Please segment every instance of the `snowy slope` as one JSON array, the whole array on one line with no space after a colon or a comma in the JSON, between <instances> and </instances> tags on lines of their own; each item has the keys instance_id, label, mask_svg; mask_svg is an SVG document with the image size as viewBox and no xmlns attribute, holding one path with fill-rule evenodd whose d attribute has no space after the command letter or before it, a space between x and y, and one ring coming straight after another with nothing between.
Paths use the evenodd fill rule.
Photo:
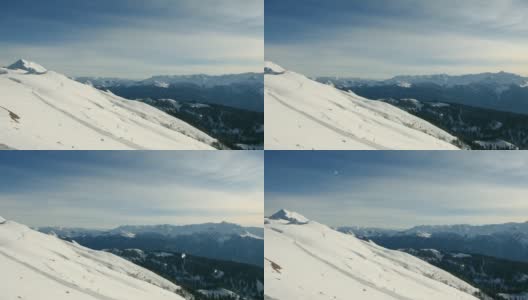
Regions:
<instances>
[{"instance_id":1,"label":"snowy slope","mask_svg":"<svg viewBox=\"0 0 528 300\"><path fill-rule=\"evenodd\" d=\"M339 232L313 221L302 224L280 219L265 219L265 299L285 300L294 299L343 299L396 299L400 300L423 299L440 300L451 299L477 299L472 294L478 292L477 289L450 274L404 252L389 250L372 243Z\"/></svg>"},{"instance_id":2,"label":"snowy slope","mask_svg":"<svg viewBox=\"0 0 528 300\"><path fill-rule=\"evenodd\" d=\"M17 299L36 300L42 299L111 300L143 300L147 299L160 300L182 300L183 298L175 293L181 288L143 268L107 252L95 251L33 230L23 225L10 221L0 225L0 299L5 300Z\"/></svg>"},{"instance_id":3,"label":"snowy slope","mask_svg":"<svg viewBox=\"0 0 528 300\"><path fill-rule=\"evenodd\" d=\"M452 143L456 138L431 124L389 104L378 101L371 101L358 96L350 92L346 93L331 86L319 83L299 74L286 70L268 61L265 66L265 149L272 149L457 149Z\"/></svg>"},{"instance_id":4,"label":"snowy slope","mask_svg":"<svg viewBox=\"0 0 528 300\"><path fill-rule=\"evenodd\" d=\"M108 92L104 92L87 85L79 83L53 71L47 71L37 64L25 61L20 61L7 68L0 68L0 123L2 127L0 134L0 148L29 149L214 149L211 145L217 141L186 123L144 103L123 99Z\"/></svg>"}]
</instances>

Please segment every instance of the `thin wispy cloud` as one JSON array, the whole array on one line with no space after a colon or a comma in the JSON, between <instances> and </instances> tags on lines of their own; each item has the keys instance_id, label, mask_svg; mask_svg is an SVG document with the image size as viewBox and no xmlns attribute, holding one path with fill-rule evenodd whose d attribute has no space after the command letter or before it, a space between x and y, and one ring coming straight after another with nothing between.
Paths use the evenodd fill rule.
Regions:
<instances>
[{"instance_id":1,"label":"thin wispy cloud","mask_svg":"<svg viewBox=\"0 0 528 300\"><path fill-rule=\"evenodd\" d=\"M11 153L0 157L0 171L10 177L0 183L0 215L34 226L52 225L108 228L125 224L184 224L227 221L248 225L260 226L263 213L263 153L224 152L220 153L184 151L150 152L80 152L72 154L45 152Z\"/></svg>"},{"instance_id":2,"label":"thin wispy cloud","mask_svg":"<svg viewBox=\"0 0 528 300\"><path fill-rule=\"evenodd\" d=\"M262 0L224 0L221 5L215 0L198 1L186 0L177 1L165 0L141 1L136 0L96 1L80 1L55 0L49 1L23 0L1 5L4 14L0 21L1 46L0 64L6 65L21 57L41 63L49 69L65 73L70 76L110 76L132 78L142 78L162 74L190 74L199 73L218 74L261 71L264 48L263 32L264 20Z\"/></svg>"},{"instance_id":3,"label":"thin wispy cloud","mask_svg":"<svg viewBox=\"0 0 528 300\"><path fill-rule=\"evenodd\" d=\"M282 207L298 211L314 219L334 226L349 225L402 228L425 224L481 224L528 221L528 202L525 197L528 190L524 184L528 179L528 158L524 154L491 152L426 152L393 153L381 152L332 152L310 153L294 156L281 152L266 153L266 215Z\"/></svg>"},{"instance_id":4,"label":"thin wispy cloud","mask_svg":"<svg viewBox=\"0 0 528 300\"><path fill-rule=\"evenodd\" d=\"M437 73L460 74L506 71L528 76L523 67L528 61L528 43L524 37L528 32L528 4L524 1L514 0L470 1L441 1L398 0L350 1L337 0L327 1L305 1L301 9L294 9L295 1L268 0L266 4L266 59L273 60L287 67L312 76L329 75L376 78L384 78L404 74L428 74Z\"/></svg>"}]
</instances>

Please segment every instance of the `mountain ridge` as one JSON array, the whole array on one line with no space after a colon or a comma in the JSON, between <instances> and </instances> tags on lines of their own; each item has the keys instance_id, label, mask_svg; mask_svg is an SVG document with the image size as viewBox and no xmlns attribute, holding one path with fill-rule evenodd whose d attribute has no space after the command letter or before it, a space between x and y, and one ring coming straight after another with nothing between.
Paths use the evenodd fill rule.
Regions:
<instances>
[{"instance_id":1,"label":"mountain ridge","mask_svg":"<svg viewBox=\"0 0 528 300\"><path fill-rule=\"evenodd\" d=\"M402 233L412 233L425 231L429 233L442 232L456 232L460 234L487 234L505 231L508 229L513 229L520 232L527 232L528 228L528 221L523 222L511 222L491 224L479 224L481 225L463 224L437 225L418 225L405 229L375 228L377 227L348 226L344 226L338 227L338 230L356 229L360 230L364 229L368 229L372 231L382 231L391 232L395 234Z\"/></svg>"},{"instance_id":2,"label":"mountain ridge","mask_svg":"<svg viewBox=\"0 0 528 300\"><path fill-rule=\"evenodd\" d=\"M205 223L180 225L165 224L149 225L121 225L114 228L106 229L96 229L72 227L54 226L48 226L36 227L37 230L47 234L54 232L57 234L62 234L66 237L71 237L73 233L75 235L85 234L89 235L118 234L124 232L128 232L136 234L143 233L156 233L169 236L174 235L181 235L185 234L209 232L224 233L243 234L248 230L252 232L262 231L263 227L243 226L235 223L223 222L209 222Z\"/></svg>"},{"instance_id":3,"label":"mountain ridge","mask_svg":"<svg viewBox=\"0 0 528 300\"><path fill-rule=\"evenodd\" d=\"M264 229L260 227L243 227L238 224L225 223L211 223L177 226L168 225L152 226L122 226L107 230L89 230L47 227L40 227L39 231L70 241L74 240L80 244L90 248L99 250L115 248L120 249L136 248L145 251L156 251L183 252L205 257L251 264L262 267L263 263L262 259L264 240Z\"/></svg>"},{"instance_id":4,"label":"mountain ridge","mask_svg":"<svg viewBox=\"0 0 528 300\"><path fill-rule=\"evenodd\" d=\"M396 84L400 82L407 82L412 84L423 83L434 83L447 86L464 85L485 81L506 84L513 84L522 85L528 82L528 77L525 77L518 74L501 71L497 72L488 72L469 74L458 75L440 74L412 75L396 75L387 79L369 79L358 77L321 76L315 78L319 81L325 83L330 82L334 84L360 84L371 85Z\"/></svg>"},{"instance_id":5,"label":"mountain ridge","mask_svg":"<svg viewBox=\"0 0 528 300\"><path fill-rule=\"evenodd\" d=\"M485 73L454 76L444 75L398 76L385 80L367 80L354 78L348 79L344 78L322 77L316 79L320 82L332 85L344 91L352 90L358 95L375 100L384 99L388 100L393 99L400 101L404 99L416 99L422 102L441 102L495 110L505 112L528 114L528 78L512 73L500 72L498 73Z\"/></svg>"},{"instance_id":6,"label":"mountain ridge","mask_svg":"<svg viewBox=\"0 0 528 300\"><path fill-rule=\"evenodd\" d=\"M264 81L262 73L242 73L238 74L210 75L197 74L193 75L156 75L146 79L137 80L99 77L76 77L75 80L91 85L102 90L109 90L118 95L128 99L151 99L155 100L164 99L173 99L179 101L192 103L193 102L222 105L240 109L249 110L255 112L263 112L263 90Z\"/></svg>"},{"instance_id":7,"label":"mountain ridge","mask_svg":"<svg viewBox=\"0 0 528 300\"><path fill-rule=\"evenodd\" d=\"M411 248L417 249L428 248L432 248L440 251L453 252L459 252L479 254L510 260L517 261L528 262L528 223L511 223L480 225L460 225L416 226L409 229L401 230L378 230L374 229L366 230L354 227L342 227L337 229L344 233L353 233L363 239L371 240L390 249Z\"/></svg>"}]
</instances>

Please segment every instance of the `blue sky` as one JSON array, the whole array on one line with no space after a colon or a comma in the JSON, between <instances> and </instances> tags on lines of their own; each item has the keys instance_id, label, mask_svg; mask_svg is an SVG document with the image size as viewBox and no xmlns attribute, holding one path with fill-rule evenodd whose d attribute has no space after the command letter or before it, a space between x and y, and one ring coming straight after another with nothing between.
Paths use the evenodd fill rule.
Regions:
<instances>
[{"instance_id":1,"label":"blue sky","mask_svg":"<svg viewBox=\"0 0 528 300\"><path fill-rule=\"evenodd\" d=\"M404 228L425 224L483 224L528 221L528 154L521 152L485 152L411 151L326 151L304 152L268 151L265 155L265 214L270 215L281 208L296 211L311 219L333 226L355 225L369 227Z\"/></svg>"},{"instance_id":2,"label":"blue sky","mask_svg":"<svg viewBox=\"0 0 528 300\"><path fill-rule=\"evenodd\" d=\"M306 0L300 5L298 0L266 0L265 11L265 53L266 59L310 76L330 75L369 78L387 78L395 75L444 73L455 74L506 71L528 76L525 67L528 63L528 2L521 0L456 0L434 1L412 0L330 0L326 1Z\"/></svg>"},{"instance_id":3,"label":"blue sky","mask_svg":"<svg viewBox=\"0 0 528 300\"><path fill-rule=\"evenodd\" d=\"M68 0L18 0L3 2L0 6L2 13L0 20L0 65L7 65L20 58L34 61L49 69L64 73L70 76L111 76L133 78L145 78L152 75L169 74L191 74L200 73L217 74L261 71L264 52L263 37L263 0L177 0L111 0L72 1Z\"/></svg>"},{"instance_id":4,"label":"blue sky","mask_svg":"<svg viewBox=\"0 0 528 300\"><path fill-rule=\"evenodd\" d=\"M186 224L227 221L245 225L262 226L264 204L263 193L263 153L227 151L218 152L198 151L146 151L142 152L86 151L67 152L57 151L42 152L36 151L8 152L0 154L0 171L2 175L0 182L0 216L32 226L54 226L108 228L126 224Z\"/></svg>"}]
</instances>

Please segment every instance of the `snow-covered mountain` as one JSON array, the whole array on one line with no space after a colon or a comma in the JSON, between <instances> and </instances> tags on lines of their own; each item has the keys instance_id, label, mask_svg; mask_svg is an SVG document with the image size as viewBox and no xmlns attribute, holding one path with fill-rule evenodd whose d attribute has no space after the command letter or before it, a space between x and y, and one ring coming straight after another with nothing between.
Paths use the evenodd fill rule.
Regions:
<instances>
[{"instance_id":1,"label":"snow-covered mountain","mask_svg":"<svg viewBox=\"0 0 528 300\"><path fill-rule=\"evenodd\" d=\"M167 88L169 85L184 84L194 84L202 87L229 86L240 84L252 84L261 86L263 81L262 74L254 73L243 73L239 74L234 74L218 75L216 76L200 74L194 75L159 75L134 83L137 85L163 85Z\"/></svg>"},{"instance_id":2,"label":"snow-covered mountain","mask_svg":"<svg viewBox=\"0 0 528 300\"><path fill-rule=\"evenodd\" d=\"M166 224L162 225L129 225L121 226L108 232L111 234L118 232L130 232L136 234L147 234L152 233L172 237L195 234L210 233L220 236L227 235L242 235L247 236L248 232L261 238L263 237L263 233L262 228L252 227L244 227L236 224L225 222L219 223L208 223L185 225L170 225Z\"/></svg>"},{"instance_id":3,"label":"snow-covered mountain","mask_svg":"<svg viewBox=\"0 0 528 300\"><path fill-rule=\"evenodd\" d=\"M401 300L422 299L476 299L479 290L446 272L404 252L389 250L370 242L361 240L351 235L344 234L319 223L302 218L303 222L292 222L290 218L282 219L276 217L265 219L265 299L397 299ZM298 221L300 214L288 213Z\"/></svg>"},{"instance_id":4,"label":"snow-covered mountain","mask_svg":"<svg viewBox=\"0 0 528 300\"><path fill-rule=\"evenodd\" d=\"M317 78L318 81L325 83L331 83L335 85L346 86L357 86L366 85L370 86L383 85L398 85L402 83L407 83L410 85L426 83L449 87L476 84L490 84L498 86L505 86L514 85L522 87L528 82L528 78L516 74L504 72L493 73L490 72L486 73L459 75L438 74L428 75L400 75L384 80L373 80L357 78L321 77Z\"/></svg>"},{"instance_id":5,"label":"snow-covered mountain","mask_svg":"<svg viewBox=\"0 0 528 300\"><path fill-rule=\"evenodd\" d=\"M37 229L41 232L54 235L67 240L74 240L84 246L98 250L115 248L120 249L136 248L146 251L154 251L158 250L182 252L193 254L199 256L217 259L234 261L262 266L263 262L264 231L262 227L247 227L225 222L220 223L208 223L176 226L172 225L127 225L108 230L98 230L74 228L52 227L42 227Z\"/></svg>"},{"instance_id":6,"label":"snow-covered mountain","mask_svg":"<svg viewBox=\"0 0 528 300\"><path fill-rule=\"evenodd\" d=\"M217 140L184 122L144 103L124 99L109 92L105 92L75 81L61 74L47 70L35 63L21 60L6 68L0 68L0 122L4 124L0 134L0 149L173 149L214 149L213 145L217 145Z\"/></svg>"},{"instance_id":7,"label":"snow-covered mountain","mask_svg":"<svg viewBox=\"0 0 528 300\"><path fill-rule=\"evenodd\" d=\"M506 86L513 85L520 86L526 83L527 79L519 75L505 72L499 72L497 73L486 73L451 76L446 74L414 76L397 76L391 79L384 81L384 83L389 84L399 82L409 82L410 84L427 83L431 83L443 86L447 86L468 85L477 83L484 84L490 84L498 86Z\"/></svg>"},{"instance_id":8,"label":"snow-covered mountain","mask_svg":"<svg viewBox=\"0 0 528 300\"><path fill-rule=\"evenodd\" d=\"M90 250L75 243L66 242L53 236L44 234L12 221L0 223L0 299L43 299L110 300L124 300L165 299L180 300L185 299L176 293L183 292L180 287L161 277L122 258L106 252Z\"/></svg>"},{"instance_id":9,"label":"snow-covered mountain","mask_svg":"<svg viewBox=\"0 0 528 300\"><path fill-rule=\"evenodd\" d=\"M95 86L105 87L118 86L156 86L166 88L171 85L188 84L197 85L203 87L226 86L240 84L247 84L252 83L256 85L262 85L262 74L254 73L243 73L239 74L213 75L198 74L194 75L157 75L146 79L140 80L123 79L108 77L77 77L76 80L83 83L90 83Z\"/></svg>"},{"instance_id":10,"label":"snow-covered mountain","mask_svg":"<svg viewBox=\"0 0 528 300\"><path fill-rule=\"evenodd\" d=\"M36 63L24 60L25 59L21 59L7 67L7 69L14 70L23 70L28 72L32 74L39 74L46 73L47 71L44 67Z\"/></svg>"},{"instance_id":11,"label":"snow-covered mountain","mask_svg":"<svg viewBox=\"0 0 528 300\"><path fill-rule=\"evenodd\" d=\"M259 238L263 238L263 229L258 227L245 227L237 224L225 222L219 223L209 223L182 225L171 225L167 224L159 225L124 225L108 230L103 230L79 228L57 227L40 227L36 230L48 234L55 234L64 237L72 238L82 236L90 236L134 234L155 234L170 237L206 233L211 233L218 236L225 235L255 236Z\"/></svg>"},{"instance_id":12,"label":"snow-covered mountain","mask_svg":"<svg viewBox=\"0 0 528 300\"><path fill-rule=\"evenodd\" d=\"M398 230L381 228L370 227L350 226L342 226L344 227L339 227L335 229L346 234L351 234L356 236L357 237L370 237L386 235L393 235L398 233L399 231Z\"/></svg>"},{"instance_id":13,"label":"snow-covered mountain","mask_svg":"<svg viewBox=\"0 0 528 300\"><path fill-rule=\"evenodd\" d=\"M77 228L73 228L57 226L53 226L49 227L41 227L33 228L36 230L46 234L55 235L61 237L67 237L67 238L83 236L95 236L104 234L106 231L97 229Z\"/></svg>"},{"instance_id":14,"label":"snow-covered mountain","mask_svg":"<svg viewBox=\"0 0 528 300\"><path fill-rule=\"evenodd\" d=\"M339 227L338 230L344 233L350 233L359 236L369 237L382 236L413 236L426 233L430 236L436 234L450 234L468 237L484 236L497 234L520 235L528 235L528 221L523 223L518 223L514 222L499 224L473 225L466 224L444 225L423 225L415 226L409 229L401 230L374 228L368 228L356 226ZM527 246L528 244L528 237L527 239Z\"/></svg>"},{"instance_id":15,"label":"snow-covered mountain","mask_svg":"<svg viewBox=\"0 0 528 300\"><path fill-rule=\"evenodd\" d=\"M79 82L92 86L102 88L114 87L119 86L129 86L133 85L136 81L131 79L127 79L111 77L75 77L74 79Z\"/></svg>"},{"instance_id":16,"label":"snow-covered mountain","mask_svg":"<svg viewBox=\"0 0 528 300\"><path fill-rule=\"evenodd\" d=\"M285 210L286 209L281 209L271 216L270 215L269 219L276 220L284 220L288 221L292 224L304 224L309 222L309 220L305 217L297 213Z\"/></svg>"},{"instance_id":17,"label":"snow-covered mountain","mask_svg":"<svg viewBox=\"0 0 528 300\"><path fill-rule=\"evenodd\" d=\"M265 149L424 149L459 149L454 145L458 140L453 136L427 122L389 104L378 101L373 101L360 97L353 93L339 90L330 85L326 85L310 79L300 74L286 70L270 61L265 63Z\"/></svg>"},{"instance_id":18,"label":"snow-covered mountain","mask_svg":"<svg viewBox=\"0 0 528 300\"><path fill-rule=\"evenodd\" d=\"M142 80L134 80L113 78L95 77L79 77L75 78L78 82L89 84L100 89L112 91L114 94L119 95L128 99L173 99L185 102L196 102L221 105L258 112L263 112L263 88L264 82L262 73L243 73L241 74L211 75L197 74L199 75L158 75Z\"/></svg>"},{"instance_id":19,"label":"snow-covered mountain","mask_svg":"<svg viewBox=\"0 0 528 300\"><path fill-rule=\"evenodd\" d=\"M490 256L516 261L521 261L528 262L528 222L520 223L515 223L511 223L480 225L476 226L463 224L457 225L423 225L404 230L369 229L354 227L342 227L337 229L344 233L352 233L353 235L372 240L378 244L391 249L410 248L416 249L429 248L450 252L460 252L480 254Z\"/></svg>"},{"instance_id":20,"label":"snow-covered mountain","mask_svg":"<svg viewBox=\"0 0 528 300\"><path fill-rule=\"evenodd\" d=\"M523 234L528 236L528 221L523 223L517 223L513 222L500 224L474 225L463 224L455 225L426 225L416 226L403 232L406 234L412 234L418 232L427 232L431 234L440 233L451 233L459 235L472 237L482 235L502 234L507 233L513 235ZM528 238L527 240L527 246L528 244Z\"/></svg>"},{"instance_id":21,"label":"snow-covered mountain","mask_svg":"<svg viewBox=\"0 0 528 300\"><path fill-rule=\"evenodd\" d=\"M322 77L317 79L320 83L331 84L341 90L346 91L352 90L356 94L369 99L394 99L400 101L404 99L416 99L422 102L440 102L463 105L519 114L528 114L528 77L523 77L513 73L501 72L497 73L487 73L452 76L443 74L437 75L409 76L398 76L385 80L363 80L355 78L348 79L344 78ZM496 113L490 112L490 122ZM438 126L445 127L434 123Z\"/></svg>"}]
</instances>

